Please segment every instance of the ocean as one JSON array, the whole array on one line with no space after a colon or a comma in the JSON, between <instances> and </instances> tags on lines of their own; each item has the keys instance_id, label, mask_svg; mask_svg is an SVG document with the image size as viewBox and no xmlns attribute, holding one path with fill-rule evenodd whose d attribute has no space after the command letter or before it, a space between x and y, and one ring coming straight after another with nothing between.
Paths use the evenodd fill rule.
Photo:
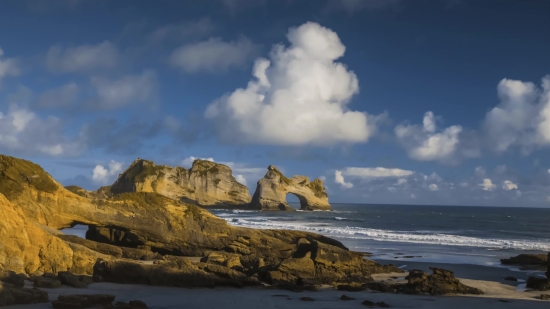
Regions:
<instances>
[{"instance_id":1,"label":"ocean","mask_svg":"<svg viewBox=\"0 0 550 309\"><path fill-rule=\"evenodd\" d=\"M332 211L264 212L258 211L213 209L212 213L235 226L266 229L284 229L310 231L328 236L339 240L351 250L372 253L372 258L378 260L430 262L458 264L470 264L500 267L500 259L524 253L550 253L550 209L530 208L442 206L382 205L332 204ZM298 209L300 205L291 205Z\"/></svg>"}]
</instances>

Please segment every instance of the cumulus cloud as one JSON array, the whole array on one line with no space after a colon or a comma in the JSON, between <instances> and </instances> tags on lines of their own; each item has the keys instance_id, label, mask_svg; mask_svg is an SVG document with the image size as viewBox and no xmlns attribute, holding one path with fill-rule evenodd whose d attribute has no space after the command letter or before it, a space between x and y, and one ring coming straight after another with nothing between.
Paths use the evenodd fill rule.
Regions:
<instances>
[{"instance_id":1,"label":"cumulus cloud","mask_svg":"<svg viewBox=\"0 0 550 309\"><path fill-rule=\"evenodd\" d=\"M5 58L4 56L4 52L0 47L0 83L4 77L7 76L15 76L19 75L20 72L16 62L15 59L9 58Z\"/></svg>"},{"instance_id":2,"label":"cumulus cloud","mask_svg":"<svg viewBox=\"0 0 550 309\"><path fill-rule=\"evenodd\" d=\"M498 84L497 91L500 100L499 104L486 114L483 127L485 133L489 144L493 150L499 153L503 152L514 146L520 147L524 153L530 153L535 147L548 146L550 143L550 75L543 77L540 89L534 83L508 79L504 79Z\"/></svg>"},{"instance_id":3,"label":"cumulus cloud","mask_svg":"<svg viewBox=\"0 0 550 309\"><path fill-rule=\"evenodd\" d=\"M246 186L247 186L247 182L246 178L242 175L239 174L235 176L235 178L237 181L238 182Z\"/></svg>"},{"instance_id":4,"label":"cumulus cloud","mask_svg":"<svg viewBox=\"0 0 550 309\"><path fill-rule=\"evenodd\" d=\"M508 191L516 189L516 190L518 189L518 185L509 180L505 180L503 183L503 189Z\"/></svg>"},{"instance_id":5,"label":"cumulus cloud","mask_svg":"<svg viewBox=\"0 0 550 309\"><path fill-rule=\"evenodd\" d=\"M367 113L348 110L347 105L354 94L359 92L357 76L342 64L334 61L343 56L345 48L336 33L316 23L308 22L297 28L291 28L287 35L291 46L275 45L272 49L269 60L261 58L256 61L253 71L254 79L249 82L246 88L237 89L232 93L224 96L208 106L205 116L217 125L219 137L224 141L246 143L286 145L332 145L338 143L351 143L366 142L375 130L374 124L369 123Z\"/></svg>"},{"instance_id":6,"label":"cumulus cloud","mask_svg":"<svg viewBox=\"0 0 550 309\"><path fill-rule=\"evenodd\" d=\"M157 86L157 77L155 71L151 70L144 70L141 74L133 75L127 75L115 80L99 77L92 77L91 82L96 94L96 98L92 103L96 108L108 110L118 109L129 104L146 102L152 100L156 94Z\"/></svg>"},{"instance_id":7,"label":"cumulus cloud","mask_svg":"<svg viewBox=\"0 0 550 309\"><path fill-rule=\"evenodd\" d=\"M116 66L119 56L118 50L110 41L105 41L96 45L83 45L75 47L69 47L65 48L59 45L52 46L49 50L46 56L46 66L51 72L58 73L63 73L86 72L93 71L99 69L108 69Z\"/></svg>"},{"instance_id":8,"label":"cumulus cloud","mask_svg":"<svg viewBox=\"0 0 550 309\"><path fill-rule=\"evenodd\" d=\"M400 169L396 168L385 168L381 167L371 168L348 167L341 172L346 176L363 177L365 178L370 177L376 178L383 177L403 177L408 176L413 174L413 171Z\"/></svg>"},{"instance_id":9,"label":"cumulus cloud","mask_svg":"<svg viewBox=\"0 0 550 309\"><path fill-rule=\"evenodd\" d=\"M458 125L451 126L438 133L437 132L436 120L433 112L429 111L425 113L422 126L416 125L398 125L394 131L400 144L406 149L410 157L416 160L423 161L438 161L447 162L452 160L458 148L459 142L459 135L462 131L462 127Z\"/></svg>"},{"instance_id":10,"label":"cumulus cloud","mask_svg":"<svg viewBox=\"0 0 550 309\"><path fill-rule=\"evenodd\" d=\"M106 168L102 165L96 165L92 172L92 181L97 184L104 185L108 184L113 182L114 180L123 169L122 162L117 162L112 159Z\"/></svg>"},{"instance_id":11,"label":"cumulus cloud","mask_svg":"<svg viewBox=\"0 0 550 309\"><path fill-rule=\"evenodd\" d=\"M9 153L17 155L43 155L55 157L58 156L74 156L82 151L83 146L78 139L70 139L65 137L63 125L60 119L55 117L42 118L30 110L20 107L16 105L12 105L5 114L0 111L0 151L4 153Z\"/></svg>"},{"instance_id":12,"label":"cumulus cloud","mask_svg":"<svg viewBox=\"0 0 550 309\"><path fill-rule=\"evenodd\" d=\"M170 63L174 66L179 68L188 73L194 73L202 71L209 72L225 72L232 68L239 68L243 67L255 56L259 49L259 46L255 44L249 39L245 37L241 37L238 41L225 42L220 38L211 38L206 41L185 45L178 48L173 51L170 57Z\"/></svg>"},{"instance_id":13,"label":"cumulus cloud","mask_svg":"<svg viewBox=\"0 0 550 309\"><path fill-rule=\"evenodd\" d=\"M335 182L340 185L341 185L342 188L346 189L350 189L354 187L354 186L352 183L348 182L346 182L342 173L342 171L336 170L335 173Z\"/></svg>"},{"instance_id":14,"label":"cumulus cloud","mask_svg":"<svg viewBox=\"0 0 550 309\"><path fill-rule=\"evenodd\" d=\"M481 184L478 185L485 191L491 191L495 189L496 187L496 185L490 180L492 179L485 178Z\"/></svg>"},{"instance_id":15,"label":"cumulus cloud","mask_svg":"<svg viewBox=\"0 0 550 309\"><path fill-rule=\"evenodd\" d=\"M430 184L428 187L429 190L432 191L438 191L439 189L438 185L436 184Z\"/></svg>"},{"instance_id":16,"label":"cumulus cloud","mask_svg":"<svg viewBox=\"0 0 550 309\"><path fill-rule=\"evenodd\" d=\"M76 83L72 82L62 86L45 92L38 97L37 102L37 106L44 108L49 108L66 107L72 104L77 97L80 90L79 86Z\"/></svg>"}]
</instances>

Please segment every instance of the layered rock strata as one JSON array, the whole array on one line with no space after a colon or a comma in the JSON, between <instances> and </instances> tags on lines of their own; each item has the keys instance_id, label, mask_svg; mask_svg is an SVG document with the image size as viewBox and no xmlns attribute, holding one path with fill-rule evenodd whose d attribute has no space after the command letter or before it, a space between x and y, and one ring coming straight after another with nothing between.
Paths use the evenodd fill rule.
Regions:
<instances>
[{"instance_id":1,"label":"layered rock strata","mask_svg":"<svg viewBox=\"0 0 550 309\"><path fill-rule=\"evenodd\" d=\"M195 160L191 168L187 169L180 167L172 167L164 165L157 165L151 161L137 159L123 172L109 189L110 193L117 194L131 192L154 192L173 199L202 206L233 207L245 207L251 200L250 194L246 186L237 182L228 166L204 160Z\"/></svg>"},{"instance_id":2,"label":"layered rock strata","mask_svg":"<svg viewBox=\"0 0 550 309\"><path fill-rule=\"evenodd\" d=\"M397 267L386 266L364 259L363 254L350 251L338 241L321 235L298 231L272 230L257 230L231 226L202 208L175 200L154 192L126 192L89 198L82 194L74 193L61 186L38 166L26 161L0 155L0 213L0 270L10 270L32 274L37 271L56 273L68 270L74 273L91 274L104 280L119 280L104 271L121 269L116 266L130 259L158 259L156 263L143 268L143 282L151 282L151 274L159 272L173 273L174 279L189 275L185 271L202 276L215 276L217 281L230 277L243 284L260 279L279 285L302 285L306 284L368 282L372 273L387 272L401 272ZM89 225L88 237L93 240L84 240L62 235L57 231L77 224ZM204 261L190 265L177 256L202 256Z\"/></svg>"},{"instance_id":3,"label":"layered rock strata","mask_svg":"<svg viewBox=\"0 0 550 309\"><path fill-rule=\"evenodd\" d=\"M294 210L286 201L287 194L292 194L299 198L301 210L330 210L330 205L328 201L328 196L325 190L324 183L320 178L310 182L309 177L297 175L291 178L287 178L275 166L269 166L266 175L257 183L257 187L252 199L251 206L254 209L267 210Z\"/></svg>"}]
</instances>

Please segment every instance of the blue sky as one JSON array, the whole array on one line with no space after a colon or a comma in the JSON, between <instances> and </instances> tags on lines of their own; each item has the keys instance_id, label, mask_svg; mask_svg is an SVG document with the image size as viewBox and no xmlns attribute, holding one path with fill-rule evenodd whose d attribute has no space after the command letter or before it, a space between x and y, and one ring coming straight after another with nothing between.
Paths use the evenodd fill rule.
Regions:
<instances>
[{"instance_id":1,"label":"blue sky","mask_svg":"<svg viewBox=\"0 0 550 309\"><path fill-rule=\"evenodd\" d=\"M241 182L245 182L252 191L270 163L279 167L288 175L299 174L324 178L331 202L515 206L549 207L550 197L550 1L384 0L263 0L147 1L59 0L3 0L0 5L0 152L36 161L63 184L78 184L90 190L109 183L138 156L163 164L188 166L193 158L207 158L230 165Z\"/></svg>"}]
</instances>

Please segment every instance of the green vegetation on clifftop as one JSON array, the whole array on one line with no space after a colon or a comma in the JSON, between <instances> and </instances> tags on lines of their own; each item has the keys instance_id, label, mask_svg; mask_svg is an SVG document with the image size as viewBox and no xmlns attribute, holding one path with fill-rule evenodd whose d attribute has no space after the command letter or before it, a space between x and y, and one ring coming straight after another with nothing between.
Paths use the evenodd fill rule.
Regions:
<instances>
[{"instance_id":1,"label":"green vegetation on clifftop","mask_svg":"<svg viewBox=\"0 0 550 309\"><path fill-rule=\"evenodd\" d=\"M58 187L54 181L51 178L40 166L29 161L8 156L0 155L0 192L10 200L15 198L23 192L25 186L31 186L40 191L51 193L55 192Z\"/></svg>"}]
</instances>

